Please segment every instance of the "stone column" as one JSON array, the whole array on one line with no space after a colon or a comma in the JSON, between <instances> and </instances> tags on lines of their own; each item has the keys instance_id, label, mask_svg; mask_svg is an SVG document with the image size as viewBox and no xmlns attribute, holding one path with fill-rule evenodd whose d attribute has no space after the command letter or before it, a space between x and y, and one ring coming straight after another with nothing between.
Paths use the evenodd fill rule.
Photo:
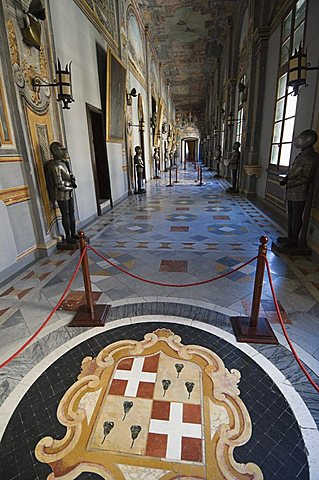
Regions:
<instances>
[{"instance_id":1,"label":"stone column","mask_svg":"<svg viewBox=\"0 0 319 480\"><path fill-rule=\"evenodd\" d=\"M153 158L152 152L153 153L151 136L150 129L150 124L151 110L150 106L151 102L151 96L150 79L149 70L150 66L149 59L149 28L146 24L144 31L145 53L146 75L146 94L147 98L146 107L146 116L147 120L146 124L147 128L147 140L149 148L149 156L148 161L149 165L150 179L155 175L154 171ZM145 152L144 155L145 157ZM146 168L146 163L145 166Z\"/></svg>"},{"instance_id":2,"label":"stone column","mask_svg":"<svg viewBox=\"0 0 319 480\"><path fill-rule=\"evenodd\" d=\"M266 26L255 31L253 37L251 56L251 64L248 88L248 98L246 128L246 151L243 159L244 163L244 169L242 181L242 188L244 193L248 195L254 195L256 192L257 175L259 174L259 152L260 144L264 97L265 85L265 78L267 59L267 55L269 35L269 30Z\"/></svg>"}]
</instances>

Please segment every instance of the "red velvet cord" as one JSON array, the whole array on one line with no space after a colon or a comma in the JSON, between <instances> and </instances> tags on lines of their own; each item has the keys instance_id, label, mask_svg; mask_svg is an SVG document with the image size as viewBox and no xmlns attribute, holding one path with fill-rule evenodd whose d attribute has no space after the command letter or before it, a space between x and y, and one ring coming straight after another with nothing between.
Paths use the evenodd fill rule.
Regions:
<instances>
[{"instance_id":1,"label":"red velvet cord","mask_svg":"<svg viewBox=\"0 0 319 480\"><path fill-rule=\"evenodd\" d=\"M276 310L278 315L279 321L285 337L290 348L299 366L304 374L315 389L319 394L319 387L310 376L306 370L299 357L292 344L291 340L290 340L285 326L282 318L277 298L275 292L271 275L269 263L267 257L263 256L266 265L269 281L274 302Z\"/></svg>"},{"instance_id":2,"label":"red velvet cord","mask_svg":"<svg viewBox=\"0 0 319 480\"><path fill-rule=\"evenodd\" d=\"M173 284L154 281L146 279L131 273L115 264L105 257L92 247L88 246L87 248L93 251L97 255L108 263L115 268L128 275L134 278L142 281L148 283L160 286L180 288L185 287L191 287L206 284L225 277L241 269L251 263L259 257L257 256L240 266L229 271L224 274L205 280L193 283L183 284Z\"/></svg>"},{"instance_id":3,"label":"red velvet cord","mask_svg":"<svg viewBox=\"0 0 319 480\"><path fill-rule=\"evenodd\" d=\"M46 319L43 323L31 337L12 355L6 360L0 364L0 369L4 367L22 352L38 335L44 328L48 323L52 317L56 312L60 306L64 299L73 282L76 275L81 265L84 255L86 251L87 247L85 247L81 255L74 272L69 282L60 299L54 308Z\"/></svg>"}]
</instances>

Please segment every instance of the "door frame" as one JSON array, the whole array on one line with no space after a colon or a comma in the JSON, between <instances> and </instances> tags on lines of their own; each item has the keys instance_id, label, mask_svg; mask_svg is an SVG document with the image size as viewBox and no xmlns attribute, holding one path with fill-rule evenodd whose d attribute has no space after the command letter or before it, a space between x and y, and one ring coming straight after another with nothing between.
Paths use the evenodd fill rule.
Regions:
<instances>
[{"instance_id":1,"label":"door frame","mask_svg":"<svg viewBox=\"0 0 319 480\"><path fill-rule=\"evenodd\" d=\"M91 157L91 162L93 174L97 212L98 216L102 216L102 210L101 205L99 202L100 197L98 180L94 144L93 132L92 128L91 113L92 112L101 116L103 129L105 133L104 114L102 109L96 107L86 102L86 110L88 127L89 141ZM110 178L109 174L107 180L109 184L110 198L110 205L112 209L113 207L112 195ZM106 158L108 173L109 171L108 158L107 154L106 141L105 139L105 146Z\"/></svg>"}]
</instances>

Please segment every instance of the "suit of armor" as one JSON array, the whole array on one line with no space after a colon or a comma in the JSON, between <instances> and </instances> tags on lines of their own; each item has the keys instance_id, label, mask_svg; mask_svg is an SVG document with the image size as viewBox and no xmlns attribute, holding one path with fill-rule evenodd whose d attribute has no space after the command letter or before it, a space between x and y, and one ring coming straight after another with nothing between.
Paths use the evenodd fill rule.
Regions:
<instances>
[{"instance_id":1,"label":"suit of armor","mask_svg":"<svg viewBox=\"0 0 319 480\"><path fill-rule=\"evenodd\" d=\"M53 159L50 163L51 173L52 171L53 189L53 194L54 198L58 201L68 201L72 197L72 193L74 188L74 177L71 173L67 160L59 159Z\"/></svg>"},{"instance_id":2,"label":"suit of armor","mask_svg":"<svg viewBox=\"0 0 319 480\"><path fill-rule=\"evenodd\" d=\"M230 163L231 176L232 181L232 185L233 186L228 189L229 192L235 192L237 191L238 171L240 163L240 160L241 154L239 150L240 146L240 142L235 142L233 146L233 150L234 150L231 156Z\"/></svg>"},{"instance_id":3,"label":"suit of armor","mask_svg":"<svg viewBox=\"0 0 319 480\"><path fill-rule=\"evenodd\" d=\"M286 186L286 193L285 197L287 202L288 216L288 237L278 237L277 241L284 247L299 247L299 235L303 225L303 216L310 186L314 181L319 162L319 156L314 150L313 146L316 142L318 137L316 132L310 129L304 131L296 137L294 141L296 148L300 148L301 152L297 156L291 166L285 178L280 181L280 186Z\"/></svg>"},{"instance_id":4,"label":"suit of armor","mask_svg":"<svg viewBox=\"0 0 319 480\"><path fill-rule=\"evenodd\" d=\"M134 164L136 169L137 179L137 186L138 188L137 193L143 193L146 191L143 189L144 169L144 164L142 155L142 151L141 147L137 146L136 148L135 146Z\"/></svg>"},{"instance_id":5,"label":"suit of armor","mask_svg":"<svg viewBox=\"0 0 319 480\"><path fill-rule=\"evenodd\" d=\"M50 170L49 180L50 186L50 199L57 202L62 216L62 224L65 231L66 238L66 242L70 244L77 243L75 230L76 226L74 211L73 189L77 188L75 178L71 172L68 160L68 154L66 148L58 142L53 142L50 146L50 150L54 158L49 162Z\"/></svg>"}]
</instances>

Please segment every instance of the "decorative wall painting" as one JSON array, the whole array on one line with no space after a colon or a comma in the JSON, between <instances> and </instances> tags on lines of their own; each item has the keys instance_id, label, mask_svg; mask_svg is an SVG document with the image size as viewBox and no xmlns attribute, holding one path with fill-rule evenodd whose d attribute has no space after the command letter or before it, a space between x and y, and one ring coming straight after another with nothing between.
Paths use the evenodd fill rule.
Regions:
<instances>
[{"instance_id":1,"label":"decorative wall painting","mask_svg":"<svg viewBox=\"0 0 319 480\"><path fill-rule=\"evenodd\" d=\"M115 142L122 142L124 138L125 110L126 77L126 69L120 60L108 49L107 70L107 115L106 124L107 128L106 137L108 141Z\"/></svg>"}]
</instances>

